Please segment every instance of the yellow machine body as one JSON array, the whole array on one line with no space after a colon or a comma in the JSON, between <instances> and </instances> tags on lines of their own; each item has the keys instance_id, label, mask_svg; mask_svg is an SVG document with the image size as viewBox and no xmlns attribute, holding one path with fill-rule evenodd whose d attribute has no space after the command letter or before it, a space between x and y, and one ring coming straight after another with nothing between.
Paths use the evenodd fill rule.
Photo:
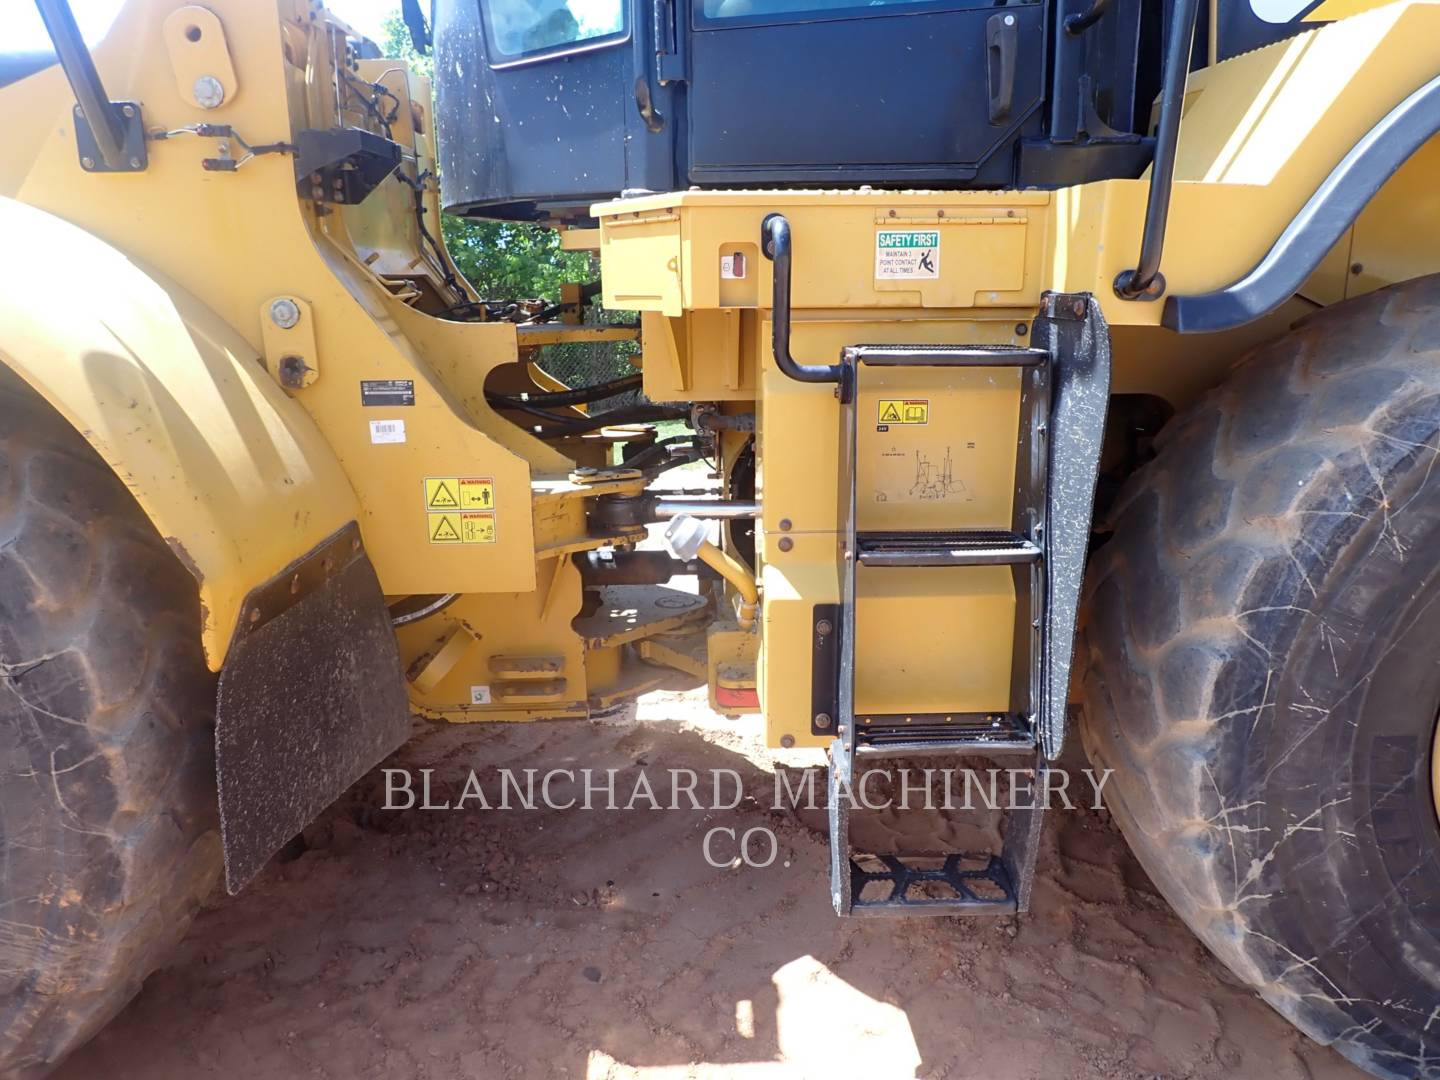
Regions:
<instances>
[{"instance_id":1,"label":"yellow machine body","mask_svg":"<svg viewBox=\"0 0 1440 1080\"><path fill-rule=\"evenodd\" d=\"M115 468L196 579L206 613L204 645L212 667L221 669L248 595L353 519L385 593L394 599L458 596L440 612L397 631L414 706L426 716L455 720L584 716L656 683L657 663L705 677L722 712L765 711L773 744L821 745L810 732L809 621L836 593L836 403L830 389L793 382L777 370L770 349L771 267L758 250L761 219L782 210L796 233L794 353L824 363L856 341L1019 343L1046 290L1098 296L1114 337L1114 393L1151 395L1179 407L1216 382L1241 350L1311 308L1437 268L1440 257L1439 149L1430 144L1397 173L1292 303L1240 331L1182 339L1160 327L1160 304L1118 300L1110 283L1133 262L1147 201L1145 180L1114 180L1049 192L684 192L599 205L600 228L565 233L567 248L599 250L606 307L640 312L645 391L656 402L719 402L722 411L755 412L761 619L753 632L736 628L733 590L715 587L666 606L609 593L587 606L577 557L644 538L643 526L597 529L586 511L604 496L640 494L643 476L607 465L612 437L543 441L486 402L487 378L534 390L560 387L534 363L543 344L634 338L632 329L453 321L430 315L454 270L435 239L441 235L429 84L397 62L351 58L344 26L305 2L133 0L94 55L113 97L139 103L154 140L143 172L96 173L77 160L74 99L58 67L0 89L8 143L0 169L0 227L11 253L0 270L0 358L53 403ZM1191 76L1163 269L1173 293L1222 287L1255 264L1335 164L1386 113L1434 74L1440 3L1404 2L1368 10ZM895 373L864 390L859 483L864 527L995 527L1007 521L1015 496L1020 384L1013 375L980 370L943 376ZM982 567L928 574L859 575L859 710L1003 709L1017 599L1007 570ZM349 75L386 87L397 106L389 127L414 185L386 181L360 205L321 204L298 189L290 153L261 153L228 170L204 167L313 128L377 126L345 88ZM881 232L938 233L938 272L920 281L877 276ZM386 406L366 401L366 383L408 386L411 402ZM225 91L217 108L195 100L196 73L213 76ZM241 140L194 133L195 124L227 124ZM729 431L721 441L727 466L744 439ZM273 316L279 301L298 313L289 326ZM739 255L748 273L722 275Z\"/></svg>"}]
</instances>

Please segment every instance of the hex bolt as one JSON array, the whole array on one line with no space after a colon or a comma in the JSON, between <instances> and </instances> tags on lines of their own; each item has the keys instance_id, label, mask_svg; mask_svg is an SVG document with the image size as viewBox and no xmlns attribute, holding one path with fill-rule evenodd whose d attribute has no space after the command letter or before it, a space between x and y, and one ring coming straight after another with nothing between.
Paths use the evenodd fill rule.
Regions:
<instances>
[{"instance_id":1,"label":"hex bolt","mask_svg":"<svg viewBox=\"0 0 1440 1080\"><path fill-rule=\"evenodd\" d=\"M129 164L132 169L139 169L141 166L141 160L137 157L131 157L129 160Z\"/></svg>"},{"instance_id":2,"label":"hex bolt","mask_svg":"<svg viewBox=\"0 0 1440 1080\"><path fill-rule=\"evenodd\" d=\"M271 302L269 313L272 322L281 329L289 329L297 325L301 314L298 305L291 299L282 297Z\"/></svg>"},{"instance_id":3,"label":"hex bolt","mask_svg":"<svg viewBox=\"0 0 1440 1080\"><path fill-rule=\"evenodd\" d=\"M817 730L826 731L831 727L832 719L830 715L825 713L821 713L814 716L813 725Z\"/></svg>"},{"instance_id":4,"label":"hex bolt","mask_svg":"<svg viewBox=\"0 0 1440 1080\"><path fill-rule=\"evenodd\" d=\"M83 168L90 170L95 167L95 162L93 158L89 157L81 157L81 163Z\"/></svg>"},{"instance_id":5,"label":"hex bolt","mask_svg":"<svg viewBox=\"0 0 1440 1080\"><path fill-rule=\"evenodd\" d=\"M780 742L781 747L785 749L789 749L794 747L796 741L793 735L786 734L781 737Z\"/></svg>"},{"instance_id":6,"label":"hex bolt","mask_svg":"<svg viewBox=\"0 0 1440 1080\"><path fill-rule=\"evenodd\" d=\"M126 105L122 107L122 114L127 118L133 118L135 115L135 108L131 105Z\"/></svg>"},{"instance_id":7,"label":"hex bolt","mask_svg":"<svg viewBox=\"0 0 1440 1080\"><path fill-rule=\"evenodd\" d=\"M192 89L192 93L196 103L207 110L217 108L225 101L225 92L223 84L215 77L211 75L202 75L196 79Z\"/></svg>"},{"instance_id":8,"label":"hex bolt","mask_svg":"<svg viewBox=\"0 0 1440 1080\"><path fill-rule=\"evenodd\" d=\"M819 635L824 636L829 635L833 630L833 624L827 619L821 619L816 624L816 631Z\"/></svg>"}]
</instances>

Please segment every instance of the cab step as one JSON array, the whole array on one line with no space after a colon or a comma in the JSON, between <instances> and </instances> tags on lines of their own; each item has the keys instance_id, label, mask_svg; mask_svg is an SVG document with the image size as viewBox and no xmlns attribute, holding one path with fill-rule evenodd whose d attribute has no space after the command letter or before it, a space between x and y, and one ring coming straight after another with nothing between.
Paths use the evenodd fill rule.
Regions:
<instances>
[{"instance_id":1,"label":"cab step","mask_svg":"<svg viewBox=\"0 0 1440 1080\"><path fill-rule=\"evenodd\" d=\"M865 532L856 534L856 556L861 566L917 567L1020 565L1032 563L1040 558L1041 550L1035 542L1017 533L997 530L957 530L953 531L887 532Z\"/></svg>"},{"instance_id":2,"label":"cab step","mask_svg":"<svg viewBox=\"0 0 1440 1080\"><path fill-rule=\"evenodd\" d=\"M922 714L903 716L866 715L857 718L854 754L871 758L940 755L989 755L1034 754L1036 743L1034 727L1025 715L971 713L967 714Z\"/></svg>"}]
</instances>

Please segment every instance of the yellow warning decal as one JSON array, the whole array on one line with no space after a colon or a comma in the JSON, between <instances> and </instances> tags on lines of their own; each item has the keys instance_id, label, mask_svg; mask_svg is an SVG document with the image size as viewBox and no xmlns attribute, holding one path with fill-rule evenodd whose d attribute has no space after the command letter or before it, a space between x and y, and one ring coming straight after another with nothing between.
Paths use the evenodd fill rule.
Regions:
<instances>
[{"instance_id":1,"label":"yellow warning decal","mask_svg":"<svg viewBox=\"0 0 1440 1080\"><path fill-rule=\"evenodd\" d=\"M456 511L447 513L427 512L427 530L430 543L439 544L487 544L495 542L495 514L491 512L470 512Z\"/></svg>"},{"instance_id":2,"label":"yellow warning decal","mask_svg":"<svg viewBox=\"0 0 1440 1080\"><path fill-rule=\"evenodd\" d=\"M929 416L929 399L881 399L878 404L878 423L885 425L895 424L904 425L921 425L928 424Z\"/></svg>"},{"instance_id":3,"label":"yellow warning decal","mask_svg":"<svg viewBox=\"0 0 1440 1080\"><path fill-rule=\"evenodd\" d=\"M493 510L495 505L494 482L492 478L466 477L427 477L424 481L425 505L427 512L454 510Z\"/></svg>"}]
</instances>

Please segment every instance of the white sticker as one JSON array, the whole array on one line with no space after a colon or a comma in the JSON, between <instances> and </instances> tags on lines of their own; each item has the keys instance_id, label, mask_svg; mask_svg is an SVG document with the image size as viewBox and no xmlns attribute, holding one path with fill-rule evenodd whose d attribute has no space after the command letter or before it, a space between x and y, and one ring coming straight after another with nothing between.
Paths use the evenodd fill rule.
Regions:
<instances>
[{"instance_id":1,"label":"white sticker","mask_svg":"<svg viewBox=\"0 0 1440 1080\"><path fill-rule=\"evenodd\" d=\"M487 685L472 685L471 690L471 705L487 705L491 704L491 688Z\"/></svg>"},{"instance_id":2,"label":"white sticker","mask_svg":"<svg viewBox=\"0 0 1440 1080\"><path fill-rule=\"evenodd\" d=\"M406 442L405 422L401 419L393 420L369 420L370 438L372 444L393 444Z\"/></svg>"},{"instance_id":3,"label":"white sticker","mask_svg":"<svg viewBox=\"0 0 1440 1080\"><path fill-rule=\"evenodd\" d=\"M938 279L940 271L940 233L936 230L880 230L876 234L875 278L880 279Z\"/></svg>"},{"instance_id":4,"label":"white sticker","mask_svg":"<svg viewBox=\"0 0 1440 1080\"><path fill-rule=\"evenodd\" d=\"M747 272L746 258L743 253L738 252L731 255L722 255L720 262L720 275L722 279L745 279Z\"/></svg>"}]
</instances>

